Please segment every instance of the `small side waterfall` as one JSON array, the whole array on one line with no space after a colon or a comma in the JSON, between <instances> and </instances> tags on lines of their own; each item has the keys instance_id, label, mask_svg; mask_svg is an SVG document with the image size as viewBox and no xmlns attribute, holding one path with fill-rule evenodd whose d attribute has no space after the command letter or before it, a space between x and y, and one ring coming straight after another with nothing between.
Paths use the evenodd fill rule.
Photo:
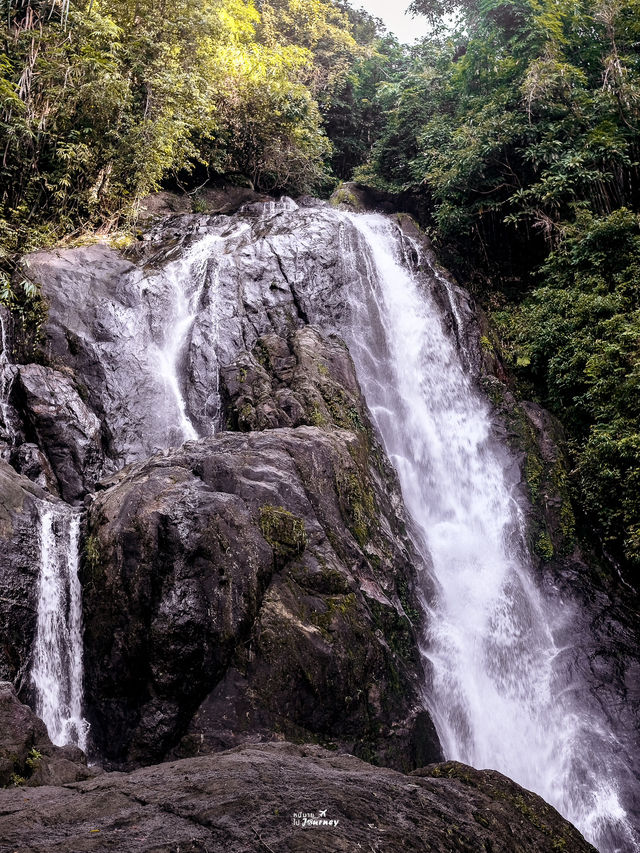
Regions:
<instances>
[{"instance_id":1,"label":"small side waterfall","mask_svg":"<svg viewBox=\"0 0 640 853\"><path fill-rule=\"evenodd\" d=\"M163 290L157 287L156 278L160 277L172 302L167 314L172 320L167 329L160 330L162 338L156 349L158 372L166 388L166 446L172 446L198 438L198 432L187 411L186 391L183 377L189 370L190 365L184 363L188 359L190 333L200 310L205 288L209 288L211 301L215 303L215 291L218 280L215 270L217 266L216 249L221 240L219 235L207 234L168 264L155 276L145 281L145 288ZM211 431L214 432L215 418L219 411L219 400L212 401L216 407L215 413L210 413ZM213 368L212 374L218 375L217 363Z\"/></svg>"},{"instance_id":2,"label":"small side waterfall","mask_svg":"<svg viewBox=\"0 0 640 853\"><path fill-rule=\"evenodd\" d=\"M63 505L43 505L41 510L39 535L41 558L38 598L38 613L33 665L31 674L36 696L36 711L45 723L52 742L60 746L71 742L86 751L88 726L82 715L83 681L82 610L82 593L78 577L80 512Z\"/></svg>"},{"instance_id":3,"label":"small side waterfall","mask_svg":"<svg viewBox=\"0 0 640 853\"><path fill-rule=\"evenodd\" d=\"M510 462L508 452L492 438L489 405L474 388L452 339L443 327L442 312L426 287L403 261L403 240L396 226L379 215L344 215L343 256L353 302L348 328L342 329L355 363L362 389L388 454L399 473L405 504L415 523L416 542L436 583L435 601L425 601L428 629L423 651L433 683L427 698L446 756L478 767L496 769L546 798L605 853L630 853L640 847L622 806L620 785L627 771L617 755L617 744L600 710L554 640L557 629L570 620L571 610L544 596L536 587L525 542L522 512L505 473Z\"/></svg>"},{"instance_id":4,"label":"small side waterfall","mask_svg":"<svg viewBox=\"0 0 640 853\"><path fill-rule=\"evenodd\" d=\"M9 347L5 319L0 310L0 340L2 349L0 353L0 412L4 426L5 432L10 444L14 443L16 434L12 419L11 407L8 402L12 384L15 377L15 368L12 368L9 356Z\"/></svg>"}]
</instances>

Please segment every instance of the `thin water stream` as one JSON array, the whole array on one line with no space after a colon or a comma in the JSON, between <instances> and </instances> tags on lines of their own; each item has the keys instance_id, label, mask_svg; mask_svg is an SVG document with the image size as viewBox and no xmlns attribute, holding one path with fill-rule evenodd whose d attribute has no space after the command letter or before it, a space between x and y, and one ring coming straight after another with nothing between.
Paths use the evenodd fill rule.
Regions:
<instances>
[{"instance_id":1,"label":"thin water stream","mask_svg":"<svg viewBox=\"0 0 640 853\"><path fill-rule=\"evenodd\" d=\"M52 742L59 746L72 743L86 751L88 726L82 715L83 693L82 592L78 577L79 551L80 511L64 505L43 504L40 509L40 573L38 591L37 627L31 676L36 696L36 711L45 723Z\"/></svg>"}]
</instances>

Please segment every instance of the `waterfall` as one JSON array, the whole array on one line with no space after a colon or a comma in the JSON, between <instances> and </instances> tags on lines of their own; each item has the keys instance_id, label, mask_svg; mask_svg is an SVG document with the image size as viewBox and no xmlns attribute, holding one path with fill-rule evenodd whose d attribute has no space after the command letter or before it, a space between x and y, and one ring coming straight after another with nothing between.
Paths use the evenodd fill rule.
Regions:
<instances>
[{"instance_id":1,"label":"waterfall","mask_svg":"<svg viewBox=\"0 0 640 853\"><path fill-rule=\"evenodd\" d=\"M165 411L153 413L167 419L165 446L174 446L198 438L198 432L187 410L184 386L184 376L188 371L190 335L201 308L201 303L207 284L211 291L209 295L213 308L211 322L216 325L215 305L219 280L217 273L216 249L221 240L220 235L207 234L194 243L153 277L145 280L145 290L168 293L171 304L165 315L170 321L165 329L161 329L161 340L156 347L157 369L165 388ZM219 412L219 398L214 401L216 408L215 417ZM211 417L211 432L214 431L215 418ZM217 363L211 372L217 376L218 368Z\"/></svg>"},{"instance_id":2,"label":"waterfall","mask_svg":"<svg viewBox=\"0 0 640 853\"><path fill-rule=\"evenodd\" d=\"M38 591L37 625L34 652L34 661L31 675L36 697L36 711L45 723L52 742L59 746L72 743L86 751L88 726L82 715L83 679L82 608L82 593L78 577L79 551L80 511L64 505L40 504L40 573Z\"/></svg>"},{"instance_id":3,"label":"waterfall","mask_svg":"<svg viewBox=\"0 0 640 853\"><path fill-rule=\"evenodd\" d=\"M387 452L398 473L406 506L414 522L416 543L435 582L435 596L425 602L427 630L422 651L431 683L426 700L437 728L446 757L481 768L495 768L545 798L581 830L588 839L608 853L640 850L640 845L622 805L620 783L627 773L617 754L617 742L587 688L571 670L569 658L553 639L571 620L571 604L554 601L537 588L525 542L524 519L514 489L507 477L511 456L492 436L490 409L465 370L454 341L444 328L442 313L425 282L403 262L403 240L397 227L380 215L343 215L342 238L343 262L352 300L351 318L342 330L354 359L361 387ZM435 273L431 285L439 287Z\"/></svg>"},{"instance_id":4,"label":"waterfall","mask_svg":"<svg viewBox=\"0 0 640 853\"><path fill-rule=\"evenodd\" d=\"M9 355L9 348L7 336L5 318L0 310L0 340L2 348L0 354L0 410L6 434L10 444L14 444L16 435L12 420L11 408L9 402L9 397L15 374L15 368L11 367Z\"/></svg>"}]
</instances>

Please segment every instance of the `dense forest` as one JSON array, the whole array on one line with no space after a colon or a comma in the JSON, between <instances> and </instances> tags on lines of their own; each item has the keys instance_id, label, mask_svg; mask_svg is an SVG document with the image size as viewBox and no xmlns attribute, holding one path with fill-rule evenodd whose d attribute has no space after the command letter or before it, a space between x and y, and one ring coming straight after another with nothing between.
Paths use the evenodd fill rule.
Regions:
<instances>
[{"instance_id":1,"label":"dense forest","mask_svg":"<svg viewBox=\"0 0 640 853\"><path fill-rule=\"evenodd\" d=\"M418 214L443 260L472 291L489 316L491 335L485 342L501 354L520 393L552 409L566 429L572 461L571 486L583 529L595 528L604 553L631 570L640 568L640 231L640 2L625 0L414 0L413 11L432 20L432 36L411 48L399 44L375 18L341 0L160 0L3 0L2 11L0 227L1 302L24 312L38 296L19 262L33 248L96 233L122 239L135 228L139 201L161 187L189 192L196 212L201 188L227 181L270 193L329 195L341 180L353 179L402 200Z\"/></svg>"}]
</instances>

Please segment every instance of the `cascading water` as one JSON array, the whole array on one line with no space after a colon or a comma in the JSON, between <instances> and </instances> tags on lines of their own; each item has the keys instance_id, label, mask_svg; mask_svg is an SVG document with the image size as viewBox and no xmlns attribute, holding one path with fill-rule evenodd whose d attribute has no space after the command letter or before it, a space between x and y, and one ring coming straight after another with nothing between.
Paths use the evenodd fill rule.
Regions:
<instances>
[{"instance_id":1,"label":"cascading water","mask_svg":"<svg viewBox=\"0 0 640 853\"><path fill-rule=\"evenodd\" d=\"M33 665L31 675L36 697L36 711L45 723L52 742L59 746L72 743L86 751L88 726L82 715L83 685L83 662L81 586L78 578L80 511L61 505L42 504L40 511L40 573L38 593L38 613Z\"/></svg>"},{"instance_id":2,"label":"cascading water","mask_svg":"<svg viewBox=\"0 0 640 853\"><path fill-rule=\"evenodd\" d=\"M161 342L156 346L158 372L164 383L166 391L166 421L165 446L178 445L185 441L198 439L198 433L188 413L184 390L181 381L185 360L189 355L189 336L201 306L204 291L208 285L210 302L215 305L218 277L216 273L216 248L221 240L220 235L208 234L198 240L175 260L166 265L156 276L145 280L145 289L166 291L173 304L166 313L172 321L167 328L161 330ZM211 433L214 429L214 418L219 412L219 399L214 401L215 415L211 419ZM158 287L157 277L169 287ZM215 364L213 371L217 376L218 370ZM215 309L212 313L215 325Z\"/></svg>"},{"instance_id":3,"label":"cascading water","mask_svg":"<svg viewBox=\"0 0 640 853\"><path fill-rule=\"evenodd\" d=\"M10 444L13 444L15 440L15 430L12 421L11 409L9 403L9 397L14 376L9 357L9 348L6 329L5 320L0 311L0 340L2 348L0 352L0 411L6 434Z\"/></svg>"},{"instance_id":4,"label":"cascading water","mask_svg":"<svg viewBox=\"0 0 640 853\"><path fill-rule=\"evenodd\" d=\"M400 479L405 502L416 528L415 537L436 582L435 600L425 601L428 629L423 651L429 665L432 687L427 698L446 756L478 767L497 769L546 798L604 852L640 850L640 845L623 808L618 787L626 772L616 754L616 742L584 685L574 682L553 635L571 615L535 588L525 542L523 516L506 475L510 455L492 438L490 410L464 369L455 343L443 328L442 314L425 283L403 263L402 237L396 225L378 215L345 215L342 233L344 263L353 301L349 326L340 330L347 340L369 408Z\"/></svg>"}]
</instances>

